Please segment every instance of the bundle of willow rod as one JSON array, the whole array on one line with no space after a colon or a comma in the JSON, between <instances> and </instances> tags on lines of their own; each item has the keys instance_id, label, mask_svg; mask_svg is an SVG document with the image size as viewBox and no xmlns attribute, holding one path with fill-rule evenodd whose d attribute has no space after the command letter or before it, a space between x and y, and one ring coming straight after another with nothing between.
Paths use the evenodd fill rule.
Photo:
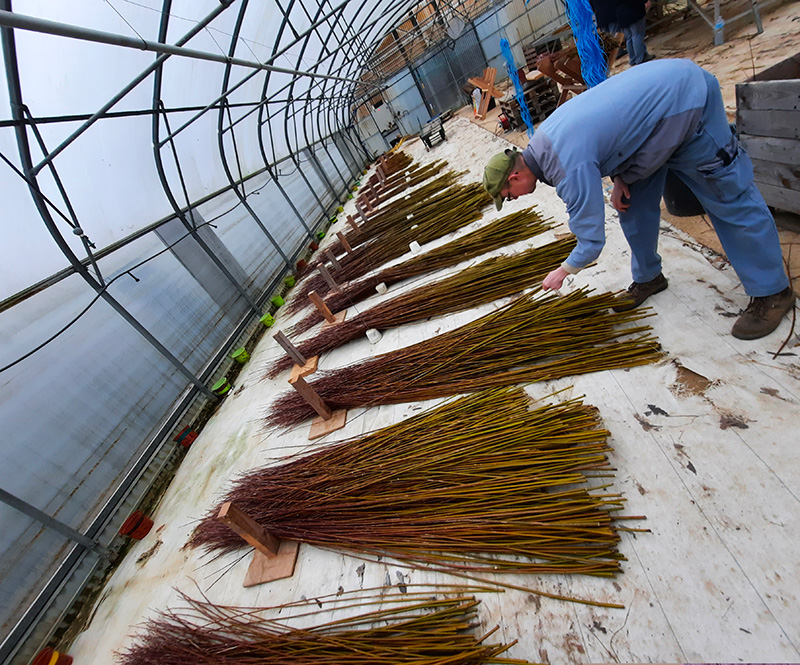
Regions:
<instances>
[{"instance_id":1,"label":"bundle of willow rod","mask_svg":"<svg viewBox=\"0 0 800 665\"><path fill-rule=\"evenodd\" d=\"M575 237L568 237L543 246L508 256L492 257L474 266L469 267L441 280L426 284L387 300L349 319L321 331L313 338L303 342L297 347L306 358L330 351L364 335L368 329L383 330L415 321L456 312L514 295L536 284L563 262L575 246ZM280 358L267 370L266 377L273 378L293 365L294 361L288 355Z\"/></svg>"},{"instance_id":2,"label":"bundle of willow rod","mask_svg":"<svg viewBox=\"0 0 800 665\"><path fill-rule=\"evenodd\" d=\"M449 188L436 197L437 206L430 206L428 214L405 221L394 228L393 232L358 247L341 259L341 268L331 272L337 284L355 279L380 266L407 253L411 240L423 244L441 237L481 218L483 207L492 202L480 184L467 185L456 185ZM288 313L294 313L308 305L307 295L313 290L321 294L328 293L329 287L321 274L315 272L298 285L287 308Z\"/></svg>"},{"instance_id":3,"label":"bundle of willow rod","mask_svg":"<svg viewBox=\"0 0 800 665\"><path fill-rule=\"evenodd\" d=\"M551 228L550 224L542 219L532 207L505 216L474 231L452 241L360 280L343 286L337 291L331 291L326 298L326 304L334 313L347 308L374 294L376 286L381 283L390 286L404 280L448 267L483 254L534 236ZM319 311L315 309L288 330L288 334L301 334L324 320Z\"/></svg>"},{"instance_id":4,"label":"bundle of willow rod","mask_svg":"<svg viewBox=\"0 0 800 665\"><path fill-rule=\"evenodd\" d=\"M318 610L316 599L269 608L253 608L217 605L181 594L186 608L162 612L157 618L148 620L132 646L117 656L119 665L340 665L479 665L484 664L525 665L527 661L500 657L514 644L488 644L484 642L494 630L479 638L472 631L478 624L477 607L480 603L474 597L463 595L451 598L439 598L412 592L411 598L398 599L374 596L343 601L335 610ZM291 610L300 610L303 625L316 620L317 626L292 628L281 615ZM383 605L382 609L352 615L352 610L360 605Z\"/></svg>"},{"instance_id":5,"label":"bundle of willow rod","mask_svg":"<svg viewBox=\"0 0 800 665\"><path fill-rule=\"evenodd\" d=\"M438 175L447 165L447 161L437 161L430 165L417 167L400 173L396 177L399 181L393 186L389 180L386 185L381 191L380 199L385 201L408 187L415 186L434 176ZM462 174L448 171L436 180L428 183L422 191L424 195L429 196L453 184ZM387 229L377 229L372 231L360 229L357 233L348 227L343 234L350 245L354 247L378 235ZM325 247L338 256L345 251L341 241L337 239ZM308 262L309 266L313 266L328 259L321 253L315 256ZM405 180L407 176L411 181Z\"/></svg>"},{"instance_id":6,"label":"bundle of willow rod","mask_svg":"<svg viewBox=\"0 0 800 665\"><path fill-rule=\"evenodd\" d=\"M406 347L335 370L317 372L309 383L331 409L348 409L363 406L423 400L479 390L488 387L546 380L607 369L629 367L655 362L662 357L657 340L649 332L649 326L623 327L619 325L639 320L650 314L641 310L616 313L609 308L618 303L614 294L592 295L584 288L561 297L551 294L542 297L539 291L521 296L495 311L454 330ZM314 416L315 412L295 391L283 393L273 404L266 417L267 425L284 426L295 425Z\"/></svg>"},{"instance_id":7,"label":"bundle of willow rod","mask_svg":"<svg viewBox=\"0 0 800 665\"><path fill-rule=\"evenodd\" d=\"M441 211L437 203L440 199L445 201L459 190L450 190L454 187L464 187L456 184L463 172L447 171L407 194L408 200L404 197L392 200L358 223L358 232L351 230L345 235L352 247L394 231L398 225L409 226L416 224L430 216L434 216ZM409 215L414 221L409 221Z\"/></svg>"},{"instance_id":8,"label":"bundle of willow rod","mask_svg":"<svg viewBox=\"0 0 800 665\"><path fill-rule=\"evenodd\" d=\"M379 204L401 193L411 187L415 187L430 178L437 175L443 170L449 166L447 160L438 160L430 164L424 165L415 165L404 171L399 172L394 175L387 178L385 182L378 190L378 197L377 201Z\"/></svg>"},{"instance_id":9,"label":"bundle of willow rod","mask_svg":"<svg viewBox=\"0 0 800 665\"><path fill-rule=\"evenodd\" d=\"M606 457L610 450L597 411L575 399L558 404L533 405L521 387L491 389L456 399L385 428L326 447L308 455L291 457L279 465L256 470L238 479L223 501L232 501L276 537L367 555L388 556L413 566L464 575L482 583L488 580L473 575L495 573L616 575L624 558L618 551L618 521L627 518L616 515L625 500L607 491L607 484L591 489L587 480L611 476ZM219 552L233 551L245 545L239 537L214 518L216 507L195 527L189 545Z\"/></svg>"}]
</instances>

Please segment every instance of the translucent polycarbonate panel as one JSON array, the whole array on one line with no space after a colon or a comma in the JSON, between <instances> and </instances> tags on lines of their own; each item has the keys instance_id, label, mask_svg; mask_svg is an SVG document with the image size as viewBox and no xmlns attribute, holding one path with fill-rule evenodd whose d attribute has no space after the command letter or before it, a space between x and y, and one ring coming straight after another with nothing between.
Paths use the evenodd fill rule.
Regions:
<instances>
[{"instance_id":1,"label":"translucent polycarbonate panel","mask_svg":"<svg viewBox=\"0 0 800 665\"><path fill-rule=\"evenodd\" d=\"M0 182L2 186L2 240L0 244L0 302L22 290L69 266L69 262L58 247L42 221L31 196L27 183L3 161L0 165ZM11 128L0 128L0 153L19 169L20 165L17 145ZM64 222L59 222L59 226L66 235L72 236L70 227Z\"/></svg>"},{"instance_id":2,"label":"translucent polycarbonate panel","mask_svg":"<svg viewBox=\"0 0 800 665\"><path fill-rule=\"evenodd\" d=\"M19 620L24 612L43 588L71 547L71 543L61 534L45 527L41 523L5 504L0 503L0 522L3 526L0 536L0 634L5 636Z\"/></svg>"},{"instance_id":3,"label":"translucent polycarbonate panel","mask_svg":"<svg viewBox=\"0 0 800 665\"><path fill-rule=\"evenodd\" d=\"M432 105L428 106L423 98L408 69L405 69L399 76L395 77L393 84L384 94L391 108L393 118L402 134L407 135L417 133L422 126L436 113Z\"/></svg>"}]
</instances>

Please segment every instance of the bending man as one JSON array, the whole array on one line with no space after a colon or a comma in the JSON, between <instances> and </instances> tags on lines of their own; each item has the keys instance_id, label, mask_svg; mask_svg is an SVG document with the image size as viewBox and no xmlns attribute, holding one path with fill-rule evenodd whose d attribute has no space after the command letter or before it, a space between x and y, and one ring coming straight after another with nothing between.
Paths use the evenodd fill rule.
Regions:
<instances>
[{"instance_id":1,"label":"bending man","mask_svg":"<svg viewBox=\"0 0 800 665\"><path fill-rule=\"evenodd\" d=\"M661 200L669 168L695 193L711 221L730 262L751 301L734 325L731 334L741 339L756 339L771 333L794 304L795 297L785 271L775 222L753 180L752 163L730 130L717 78L688 60L663 60L646 63L621 73L568 101L543 122L522 154L513 149L494 156L486 167L483 184L500 210L503 202L533 192L540 181L554 188L567 207L569 226L579 242L566 261L543 280L544 289L559 289L568 274L575 274L598 257L605 243L602 176L613 177L612 203L619 213L621 227L631 250L632 285L615 310L623 311L640 305L650 296L668 288L657 250Z\"/></svg>"}]
</instances>

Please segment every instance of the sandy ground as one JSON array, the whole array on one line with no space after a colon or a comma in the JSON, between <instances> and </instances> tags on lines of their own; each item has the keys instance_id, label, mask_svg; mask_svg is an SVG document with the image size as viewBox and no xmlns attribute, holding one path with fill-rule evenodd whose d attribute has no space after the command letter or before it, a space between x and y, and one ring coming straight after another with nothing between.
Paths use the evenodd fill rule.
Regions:
<instances>
[{"instance_id":1,"label":"sandy ground","mask_svg":"<svg viewBox=\"0 0 800 665\"><path fill-rule=\"evenodd\" d=\"M733 123L736 115L735 85L799 52L800 48L800 2L778 2L761 10L764 32L758 35L754 22L746 17L726 27L726 42L719 46L713 45L713 32L697 13L677 12L647 34L647 49L659 58L688 58L712 72L720 81L729 118ZM795 290L800 289L800 216L776 210L776 216L785 257ZM722 248L708 218L703 216L681 218L673 216L661 205L664 220L687 233L705 247L724 256ZM475 119L469 106L458 111L457 116L467 118L494 134L502 133L504 139L522 147L528 145L525 132L502 132L498 123L499 107L490 111L484 121ZM744 10L750 3L745 0L721 3L722 17L732 17ZM611 67L612 74L629 68L627 56L622 54ZM713 16L713 7L708 2L706 11ZM528 72L529 80L538 74Z\"/></svg>"}]
</instances>

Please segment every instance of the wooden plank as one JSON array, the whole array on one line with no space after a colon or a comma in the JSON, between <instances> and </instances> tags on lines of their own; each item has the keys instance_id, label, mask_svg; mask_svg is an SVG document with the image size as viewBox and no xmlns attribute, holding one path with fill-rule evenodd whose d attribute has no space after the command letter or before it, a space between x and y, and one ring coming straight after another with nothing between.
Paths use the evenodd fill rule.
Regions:
<instances>
[{"instance_id":1,"label":"wooden plank","mask_svg":"<svg viewBox=\"0 0 800 665\"><path fill-rule=\"evenodd\" d=\"M751 158L753 163L754 171L754 178L756 182L784 188L795 192L800 193L800 163L796 162L795 165L782 164L766 160L756 159Z\"/></svg>"},{"instance_id":2,"label":"wooden plank","mask_svg":"<svg viewBox=\"0 0 800 665\"><path fill-rule=\"evenodd\" d=\"M316 291L312 290L308 295L309 300L312 302L318 311L328 323L334 323L336 320L330 309Z\"/></svg>"},{"instance_id":3,"label":"wooden plank","mask_svg":"<svg viewBox=\"0 0 800 665\"><path fill-rule=\"evenodd\" d=\"M756 181L757 186L767 204L775 208L798 214L800 214L800 192L795 191L791 191L781 187L776 187L772 185L760 183Z\"/></svg>"},{"instance_id":4,"label":"wooden plank","mask_svg":"<svg viewBox=\"0 0 800 665\"><path fill-rule=\"evenodd\" d=\"M278 331L273 337L284 350L292 359L296 363L302 366L306 364L307 360L302 354L291 342L282 331Z\"/></svg>"},{"instance_id":5,"label":"wooden plank","mask_svg":"<svg viewBox=\"0 0 800 665\"><path fill-rule=\"evenodd\" d=\"M793 165L800 163L800 140L767 136L753 136L739 133L740 143L751 158Z\"/></svg>"},{"instance_id":6,"label":"wooden plank","mask_svg":"<svg viewBox=\"0 0 800 665\"><path fill-rule=\"evenodd\" d=\"M736 89L737 108L741 110L800 110L800 79L792 79L788 80L765 81L737 84Z\"/></svg>"},{"instance_id":7,"label":"wooden plank","mask_svg":"<svg viewBox=\"0 0 800 665\"><path fill-rule=\"evenodd\" d=\"M268 558L276 556L280 546L280 541L234 504L229 501L222 505L216 517L217 520L223 523L240 536L249 544Z\"/></svg>"},{"instance_id":8,"label":"wooden plank","mask_svg":"<svg viewBox=\"0 0 800 665\"><path fill-rule=\"evenodd\" d=\"M305 382L304 377L297 377L290 378L289 383L306 401L319 415L322 419L327 420L332 418L333 413L329 406L325 403L319 395L309 384Z\"/></svg>"},{"instance_id":9,"label":"wooden plank","mask_svg":"<svg viewBox=\"0 0 800 665\"><path fill-rule=\"evenodd\" d=\"M800 135L800 111L764 110L745 110L740 110L738 127L739 131L745 134L760 136L767 136L798 139Z\"/></svg>"}]
</instances>

